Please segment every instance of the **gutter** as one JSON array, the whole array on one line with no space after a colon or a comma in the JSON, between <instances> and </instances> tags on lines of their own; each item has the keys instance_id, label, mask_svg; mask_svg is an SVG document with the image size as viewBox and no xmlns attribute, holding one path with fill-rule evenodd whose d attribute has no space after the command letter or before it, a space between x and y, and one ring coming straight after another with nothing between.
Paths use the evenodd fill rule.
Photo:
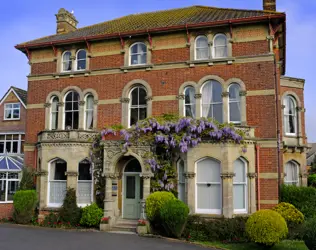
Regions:
<instances>
[{"instance_id":1,"label":"gutter","mask_svg":"<svg viewBox=\"0 0 316 250\"><path fill-rule=\"evenodd\" d=\"M286 18L284 13L279 14L275 14L266 16L245 18L229 19L230 20L215 21L196 24L189 24L173 26L160 28L156 28L143 30L133 31L120 33L106 34L83 37L61 40L53 42L47 42L28 44L19 44L15 46L16 49L25 50L32 48L49 46L67 43L80 42L84 42L90 40L92 40L118 38L125 36L138 35L142 35L154 32L163 32L181 30L185 30L189 28L200 28L210 26L224 25L237 24L247 23L253 21L268 21L271 19Z\"/></svg>"}]
</instances>

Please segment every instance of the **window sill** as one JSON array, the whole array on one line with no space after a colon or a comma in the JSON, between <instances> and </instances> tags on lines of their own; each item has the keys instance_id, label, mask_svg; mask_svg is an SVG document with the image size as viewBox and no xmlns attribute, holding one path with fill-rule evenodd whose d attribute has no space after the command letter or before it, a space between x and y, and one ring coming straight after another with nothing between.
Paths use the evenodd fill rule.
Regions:
<instances>
[{"instance_id":1,"label":"window sill","mask_svg":"<svg viewBox=\"0 0 316 250\"><path fill-rule=\"evenodd\" d=\"M13 204L13 201L0 201L0 205L3 204Z\"/></svg>"},{"instance_id":2,"label":"window sill","mask_svg":"<svg viewBox=\"0 0 316 250\"><path fill-rule=\"evenodd\" d=\"M197 60L189 61L186 63L190 65L190 67L194 67L196 63L197 64L208 64L210 66L214 65L214 64L226 62L228 64L232 64L235 59L234 57L229 57L225 58L222 58L202 60Z\"/></svg>"},{"instance_id":3,"label":"window sill","mask_svg":"<svg viewBox=\"0 0 316 250\"><path fill-rule=\"evenodd\" d=\"M3 119L4 122L11 121L19 121L22 119L18 118L14 118L16 119Z\"/></svg>"},{"instance_id":4,"label":"window sill","mask_svg":"<svg viewBox=\"0 0 316 250\"><path fill-rule=\"evenodd\" d=\"M145 69L147 71L151 70L152 67L153 69L153 65L151 64L147 64L143 65L139 65L129 66L124 66L120 68L120 69L126 73L126 72L139 69Z\"/></svg>"},{"instance_id":5,"label":"window sill","mask_svg":"<svg viewBox=\"0 0 316 250\"><path fill-rule=\"evenodd\" d=\"M61 72L53 74L54 77L58 79L59 77L64 76L69 76L70 78L75 76L76 75L83 75L87 76L91 74L89 73L92 71L88 70L79 70L77 71Z\"/></svg>"}]
</instances>

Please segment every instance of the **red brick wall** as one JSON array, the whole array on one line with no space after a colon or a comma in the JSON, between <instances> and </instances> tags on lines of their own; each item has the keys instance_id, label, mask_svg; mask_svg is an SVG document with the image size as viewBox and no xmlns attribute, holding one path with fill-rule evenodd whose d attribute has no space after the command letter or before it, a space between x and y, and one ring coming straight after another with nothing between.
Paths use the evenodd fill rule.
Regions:
<instances>
[{"instance_id":1,"label":"red brick wall","mask_svg":"<svg viewBox=\"0 0 316 250\"><path fill-rule=\"evenodd\" d=\"M7 218L12 217L13 213L13 203L7 203L3 204L0 204L0 219L5 218Z\"/></svg>"},{"instance_id":2,"label":"red brick wall","mask_svg":"<svg viewBox=\"0 0 316 250\"><path fill-rule=\"evenodd\" d=\"M35 75L39 74L43 74L54 73L56 72L57 68L56 62L43 62L41 63L33 63L31 69L31 74Z\"/></svg>"},{"instance_id":3,"label":"red brick wall","mask_svg":"<svg viewBox=\"0 0 316 250\"><path fill-rule=\"evenodd\" d=\"M97 69L114 68L114 67L117 68L123 66L124 66L124 54L119 54L121 55L112 55L104 56L92 57L90 60L90 69L93 70Z\"/></svg>"},{"instance_id":4,"label":"red brick wall","mask_svg":"<svg viewBox=\"0 0 316 250\"><path fill-rule=\"evenodd\" d=\"M233 43L233 55L234 57L241 56L245 56L256 55L265 54L269 53L269 45L268 41L264 40L265 41L257 41L247 42L237 43Z\"/></svg>"},{"instance_id":5,"label":"red brick wall","mask_svg":"<svg viewBox=\"0 0 316 250\"><path fill-rule=\"evenodd\" d=\"M190 49L188 48L178 48L176 49L170 49L158 50L152 51L152 63L154 64L158 64L168 62L181 62L188 61L190 57Z\"/></svg>"},{"instance_id":6,"label":"red brick wall","mask_svg":"<svg viewBox=\"0 0 316 250\"><path fill-rule=\"evenodd\" d=\"M277 148L263 148L261 147L259 152L260 169L260 173L277 173Z\"/></svg>"}]
</instances>

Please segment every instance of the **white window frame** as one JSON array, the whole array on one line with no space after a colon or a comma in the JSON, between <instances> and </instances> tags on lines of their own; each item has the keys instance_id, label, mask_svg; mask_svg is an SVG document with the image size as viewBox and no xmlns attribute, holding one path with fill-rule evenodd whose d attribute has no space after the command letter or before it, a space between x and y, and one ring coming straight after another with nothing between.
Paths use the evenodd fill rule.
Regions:
<instances>
[{"instance_id":1,"label":"white window frame","mask_svg":"<svg viewBox=\"0 0 316 250\"><path fill-rule=\"evenodd\" d=\"M64 101L63 119L63 129L66 129L66 113L71 113L69 112L75 113L73 112L78 112L78 128L79 130L80 124L80 109L79 104L80 100L80 96L78 92L74 90L70 90L65 94ZM78 110L72 110L74 109L68 110L66 110L66 100L67 96L72 92L77 93L79 95L79 99L78 101L74 101L72 98L72 101L67 101L73 103L78 102ZM73 128L74 121L72 120L72 128L69 130L77 130ZM72 116L72 119L74 118L73 114ZM72 105L73 107L73 104Z\"/></svg>"},{"instance_id":2,"label":"white window frame","mask_svg":"<svg viewBox=\"0 0 316 250\"><path fill-rule=\"evenodd\" d=\"M74 64L72 58L71 59L72 55L72 52L68 50L67 50L63 52L61 58L61 63L62 61L61 66L61 72L71 72L73 69ZM64 56L66 53L70 53L70 57L69 61L66 61L71 63L71 70L64 70L64 62L65 64Z\"/></svg>"},{"instance_id":3,"label":"white window frame","mask_svg":"<svg viewBox=\"0 0 316 250\"><path fill-rule=\"evenodd\" d=\"M5 103L4 108L4 120L10 121L11 120L20 120L21 107L20 103ZM18 110L19 112L19 117L17 118L13 118L14 110ZM6 112L8 109L11 113L11 118L6 118ZM18 105L19 106L18 108L14 108L14 105ZM7 107L10 105L11 105L11 107Z\"/></svg>"},{"instance_id":4,"label":"white window frame","mask_svg":"<svg viewBox=\"0 0 316 250\"><path fill-rule=\"evenodd\" d=\"M139 98L138 100L138 105L132 105L132 94L133 90L138 89L136 88L141 88L145 90L147 97L147 90L144 86L140 85L139 85L132 88L129 93L129 99L130 99L128 107L128 127L130 128L132 126L131 123L131 109L135 109L146 108L146 119L148 116L148 106L146 101L146 105L139 105ZM139 111L138 113L138 122L139 120ZM139 97L139 95L137 96Z\"/></svg>"},{"instance_id":5,"label":"white window frame","mask_svg":"<svg viewBox=\"0 0 316 250\"><path fill-rule=\"evenodd\" d=\"M84 49L79 49L76 53L75 67L75 71L85 71L87 69L87 51ZM85 61L86 63L86 67L83 69L78 69L78 61ZM78 59L78 55L80 51L85 51L86 55L86 57L83 59Z\"/></svg>"},{"instance_id":6,"label":"white window frame","mask_svg":"<svg viewBox=\"0 0 316 250\"><path fill-rule=\"evenodd\" d=\"M90 203L79 203L79 201L77 205L80 207L84 207L90 205L93 201L93 197L94 199L93 194L94 187L93 183L94 184L93 167L93 163L90 163L91 179L92 180L79 180L79 164L83 161L79 162L78 167L77 185L77 192L76 190L77 195L77 200L79 200L79 190L78 185L80 182L87 183L91 183L91 198Z\"/></svg>"},{"instance_id":7,"label":"white window frame","mask_svg":"<svg viewBox=\"0 0 316 250\"><path fill-rule=\"evenodd\" d=\"M213 106L217 104L221 104L222 106L222 120L224 118L224 107L222 94L223 92L223 87L220 82L219 82L215 80L207 80L203 85L201 89L202 96L200 112L200 116L203 117L207 118L211 118L215 120L216 120L214 116L211 117L203 116L203 106L206 105L213 105L211 106L212 110L212 114L214 114L213 110ZM211 84L216 83L220 85L222 89L221 96L221 102L215 102L211 101L210 103L203 103L203 93L204 87L209 83ZM212 94L211 92L212 96L213 96L213 91ZM224 121L220 121L222 122Z\"/></svg>"},{"instance_id":8,"label":"white window frame","mask_svg":"<svg viewBox=\"0 0 316 250\"><path fill-rule=\"evenodd\" d=\"M146 65L147 65L148 61L148 49L146 44L142 42L137 42L135 43L134 43L130 46L129 51L129 66ZM147 62L143 63L132 64L132 57L133 55L137 55L138 56L138 60L139 62L139 57L141 54L140 52L134 53L132 53L132 47L139 45L137 44L142 44L146 47L146 51L145 53L146 57L146 61Z\"/></svg>"},{"instance_id":9,"label":"white window frame","mask_svg":"<svg viewBox=\"0 0 316 250\"><path fill-rule=\"evenodd\" d=\"M209 44L207 36L203 35L200 35L196 37L195 42L194 59L198 61L199 60L209 60L210 58L210 51ZM207 58L197 58L197 50L200 49L204 49L207 48L208 54ZM206 47L198 47L197 44L198 39L200 39L201 38L205 38L207 42L208 46Z\"/></svg>"},{"instance_id":10,"label":"white window frame","mask_svg":"<svg viewBox=\"0 0 316 250\"><path fill-rule=\"evenodd\" d=\"M186 187L186 183L184 178L184 182L179 181L181 180L180 175L180 166L182 161L183 167L183 174L182 172L183 176L185 171L184 161L181 159L179 159L177 163L178 182L178 189L177 187L178 195L178 199L181 200L180 197L181 199L180 190L180 185L181 185L183 193L184 200L182 200L182 202L186 203L186 191L185 193Z\"/></svg>"},{"instance_id":11,"label":"white window frame","mask_svg":"<svg viewBox=\"0 0 316 250\"><path fill-rule=\"evenodd\" d=\"M57 96L53 96L51 99L51 103L50 116L50 130L58 130L58 121L59 123L58 118L60 117L58 117L60 109L59 111L59 104L58 106L59 98ZM52 129L53 117L53 113L57 114L56 115L57 123L57 127L54 129ZM57 99L57 110L55 111L53 111L53 102L56 97Z\"/></svg>"},{"instance_id":12,"label":"white window frame","mask_svg":"<svg viewBox=\"0 0 316 250\"><path fill-rule=\"evenodd\" d=\"M215 59L227 58L228 57L228 46L227 44L228 40L226 35L222 33L219 33L214 36L213 42L212 57ZM216 52L215 54L216 48L220 48L218 47L226 48L226 54L227 56L225 57L216 57ZM216 42L215 42L218 37L219 37L221 36L225 37L226 41L226 44L224 45L216 45Z\"/></svg>"},{"instance_id":13,"label":"white window frame","mask_svg":"<svg viewBox=\"0 0 316 250\"><path fill-rule=\"evenodd\" d=\"M195 92L195 88L192 86L188 86L184 88L184 93L183 91L184 96L184 100L183 104L184 104L183 116L186 117L186 107L189 106L194 106L195 110L194 109L195 113L195 118L196 116L196 103L194 99L194 102L190 103L186 103L186 98L185 100L186 92L188 89L192 89L194 90L194 94L196 94Z\"/></svg>"},{"instance_id":14,"label":"white window frame","mask_svg":"<svg viewBox=\"0 0 316 250\"><path fill-rule=\"evenodd\" d=\"M229 122L235 124L239 124L237 125L241 124L242 116L241 118L242 114L241 99L239 96L239 100L235 100L230 98L229 95L229 93L231 86L235 86L234 85L239 87L239 91L238 96L240 93L241 89L240 85L236 83L233 83L229 85L228 90L228 120ZM230 118L230 104L232 103L239 103L240 109L240 120L238 121L231 121Z\"/></svg>"},{"instance_id":15,"label":"white window frame","mask_svg":"<svg viewBox=\"0 0 316 250\"><path fill-rule=\"evenodd\" d=\"M284 174L285 172L284 180L284 184L287 185L291 185L298 186L300 185L299 174L299 165L294 161L289 161L285 164L284 169ZM287 170L287 164L293 164L294 167L295 165L297 178L296 180L287 180L288 175Z\"/></svg>"},{"instance_id":16,"label":"white window frame","mask_svg":"<svg viewBox=\"0 0 316 250\"><path fill-rule=\"evenodd\" d=\"M94 119L94 106L90 109L87 108L88 103L87 102L87 98L90 96L92 96L93 100L94 103L94 96L90 93L88 93L85 97L84 113L84 129L87 130L93 130L94 126L93 127ZM88 112L92 112L92 118L93 116L92 124L92 128L88 128L87 126L86 117L87 119L87 114Z\"/></svg>"},{"instance_id":17,"label":"white window frame","mask_svg":"<svg viewBox=\"0 0 316 250\"><path fill-rule=\"evenodd\" d=\"M285 135L294 136L298 135L297 134L298 129L297 128L297 121L298 117L296 107L297 109L297 104L296 99L289 95L286 95L284 98L284 110L283 114L284 124L284 129ZM286 124L287 120L286 117L291 117L289 116L293 116L294 122L294 126L295 132L293 133L289 133L291 132L286 131ZM287 105L289 105L289 101L292 101L294 105L294 113L293 115L287 114L286 113L285 114ZM290 125L288 124L287 124L288 126Z\"/></svg>"},{"instance_id":18,"label":"white window frame","mask_svg":"<svg viewBox=\"0 0 316 250\"><path fill-rule=\"evenodd\" d=\"M0 180L5 181L5 185L6 185L5 189L6 191L5 195L5 199L4 201L0 201L0 204L9 203L13 203L13 199L12 201L8 201L8 192L9 182L12 181L18 181L20 185L21 177L21 172L19 171L10 171L8 172L4 171L2 172L1 170L0 174L6 173L6 177L5 178L1 178L0 176ZM15 174L17 173L18 174L18 178L10 179L8 178L9 174L12 174L10 173L15 173Z\"/></svg>"},{"instance_id":19,"label":"white window frame","mask_svg":"<svg viewBox=\"0 0 316 250\"><path fill-rule=\"evenodd\" d=\"M245 170L245 182L235 182L235 177L233 177L233 190L234 190L235 185L243 185L244 187L244 194L245 200L244 207L246 208L242 209L235 209L234 207L234 214L247 214L248 212L248 179L247 175L248 171L248 166L247 162L243 159L241 158L236 159L239 160L243 162L243 166ZM233 191L233 195L235 195L234 192L235 191ZM234 171L235 173L235 168Z\"/></svg>"},{"instance_id":20,"label":"white window frame","mask_svg":"<svg viewBox=\"0 0 316 250\"><path fill-rule=\"evenodd\" d=\"M24 140L22 140L22 134L20 133L0 133L0 135L5 136L5 138L4 140L0 140L0 142L3 142L4 144L4 152L0 152L0 154L5 154L6 152L6 142L9 141L11 142L11 152L7 154L14 155L12 154L18 155L23 154L22 149L22 142L24 142ZM13 149L13 142L18 142L18 148L17 153L12 153ZM8 136L15 136L13 135L18 135L19 137L19 139L7 139Z\"/></svg>"},{"instance_id":21,"label":"white window frame","mask_svg":"<svg viewBox=\"0 0 316 250\"><path fill-rule=\"evenodd\" d=\"M220 215L222 214L223 206L222 201L223 203L223 196L222 198L223 193L222 188L222 180L221 177L219 182L200 182L198 183L197 179L198 169L198 163L207 159L212 159L210 160L217 161L220 165L220 172L221 170L221 163L215 159L209 157L205 157L197 161L195 165L195 171L196 175L195 180L195 213L202 214L209 214ZM221 208L219 209L199 209L198 206L198 187L197 189L198 184L203 184L219 185L220 189L220 195L219 193Z\"/></svg>"}]
</instances>

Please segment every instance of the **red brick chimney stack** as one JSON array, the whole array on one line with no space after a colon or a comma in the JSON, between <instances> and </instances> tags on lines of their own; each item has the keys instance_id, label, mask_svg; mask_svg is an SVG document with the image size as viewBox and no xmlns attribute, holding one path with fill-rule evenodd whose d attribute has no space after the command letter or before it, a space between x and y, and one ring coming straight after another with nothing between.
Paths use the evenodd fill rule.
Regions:
<instances>
[{"instance_id":1,"label":"red brick chimney stack","mask_svg":"<svg viewBox=\"0 0 316 250\"><path fill-rule=\"evenodd\" d=\"M269 11L276 11L276 0L263 0L263 9Z\"/></svg>"},{"instance_id":2,"label":"red brick chimney stack","mask_svg":"<svg viewBox=\"0 0 316 250\"><path fill-rule=\"evenodd\" d=\"M73 14L73 12L71 13L63 8L61 8L55 16L56 16L57 26L56 33L59 34L68 33L68 32L76 30L78 22Z\"/></svg>"}]
</instances>

